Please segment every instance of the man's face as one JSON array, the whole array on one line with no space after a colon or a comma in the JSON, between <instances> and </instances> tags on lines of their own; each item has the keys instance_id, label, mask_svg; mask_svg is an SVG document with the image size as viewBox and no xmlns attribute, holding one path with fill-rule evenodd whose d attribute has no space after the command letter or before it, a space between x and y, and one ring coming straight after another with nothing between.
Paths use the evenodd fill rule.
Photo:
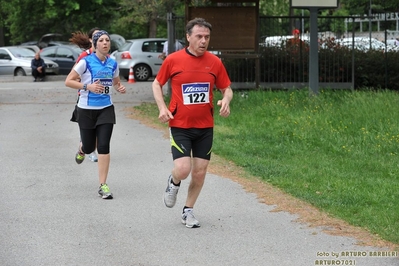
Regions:
<instances>
[{"instance_id":1,"label":"man's face","mask_svg":"<svg viewBox=\"0 0 399 266\"><path fill-rule=\"evenodd\" d=\"M37 52L35 55L35 59L37 60L41 57L40 56Z\"/></svg>"},{"instance_id":2,"label":"man's face","mask_svg":"<svg viewBox=\"0 0 399 266\"><path fill-rule=\"evenodd\" d=\"M189 43L189 51L193 54L197 56L199 56L203 55L206 51L208 47L210 39L210 31L208 28L196 25L195 25L192 30L191 36L190 34L186 36Z\"/></svg>"}]
</instances>

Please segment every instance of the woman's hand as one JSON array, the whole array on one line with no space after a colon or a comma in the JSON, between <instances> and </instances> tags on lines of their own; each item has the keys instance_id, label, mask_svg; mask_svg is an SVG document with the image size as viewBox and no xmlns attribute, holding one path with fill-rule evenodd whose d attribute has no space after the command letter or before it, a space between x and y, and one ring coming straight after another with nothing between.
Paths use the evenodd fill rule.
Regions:
<instances>
[{"instance_id":1,"label":"woman's hand","mask_svg":"<svg viewBox=\"0 0 399 266\"><path fill-rule=\"evenodd\" d=\"M87 90L88 90L94 93L99 94L103 93L104 91L104 87L100 82L100 80L96 80L94 83L90 84L87 85Z\"/></svg>"},{"instance_id":2,"label":"woman's hand","mask_svg":"<svg viewBox=\"0 0 399 266\"><path fill-rule=\"evenodd\" d=\"M126 91L125 85L124 87L119 81L118 83L114 84L114 88L119 92L121 93L125 93Z\"/></svg>"}]
</instances>

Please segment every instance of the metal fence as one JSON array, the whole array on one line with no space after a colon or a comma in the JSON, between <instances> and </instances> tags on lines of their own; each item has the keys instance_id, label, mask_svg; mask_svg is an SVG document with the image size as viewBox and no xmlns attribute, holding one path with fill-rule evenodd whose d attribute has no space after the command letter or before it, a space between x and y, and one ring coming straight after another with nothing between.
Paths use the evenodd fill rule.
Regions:
<instances>
[{"instance_id":1,"label":"metal fence","mask_svg":"<svg viewBox=\"0 0 399 266\"><path fill-rule=\"evenodd\" d=\"M257 51L216 51L219 57L223 60L232 82L232 88L239 89L269 88L276 89L304 88L309 86L309 28L310 18L302 16L260 16L259 21L259 47ZM378 28L370 24L364 25L359 22L359 17L322 17L318 16L318 34L319 84L320 88L352 89L356 87L355 80L355 50L365 49L364 54L367 54L367 49L388 49L387 40L394 38L396 23L378 23ZM185 40L184 24L184 18L176 18L176 36ZM299 42L292 44L291 40L295 38L293 32L294 28L299 31ZM376 48L374 42L383 43L384 47ZM362 38L362 47L357 47L358 38Z\"/></svg>"}]
</instances>

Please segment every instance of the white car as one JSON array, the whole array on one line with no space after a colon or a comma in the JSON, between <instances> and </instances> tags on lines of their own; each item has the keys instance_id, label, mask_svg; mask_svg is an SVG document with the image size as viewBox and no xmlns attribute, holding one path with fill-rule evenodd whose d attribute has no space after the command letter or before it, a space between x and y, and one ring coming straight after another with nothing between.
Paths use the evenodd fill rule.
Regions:
<instances>
[{"instance_id":1,"label":"white car","mask_svg":"<svg viewBox=\"0 0 399 266\"><path fill-rule=\"evenodd\" d=\"M286 35L284 36L270 36L265 38L265 42L264 43L260 43L260 46L269 47L284 47L290 39L294 39L296 37L292 35ZM310 41L308 36L303 34L298 37L303 41L307 43Z\"/></svg>"},{"instance_id":2,"label":"white car","mask_svg":"<svg viewBox=\"0 0 399 266\"><path fill-rule=\"evenodd\" d=\"M167 39L165 38L145 38L141 39L134 39L126 40L125 44L116 51L109 56L117 61L120 71L120 76L128 80L129 76L130 68L133 67L133 71L134 77L136 81L145 81L152 77L156 76L162 64L163 60L158 57L162 53L164 44Z\"/></svg>"},{"instance_id":3,"label":"white car","mask_svg":"<svg viewBox=\"0 0 399 266\"><path fill-rule=\"evenodd\" d=\"M395 47L388 45L385 47L384 43L374 38L358 37L354 37L353 39L349 37L350 38L345 38L336 40L336 41L339 45L344 46L350 48L352 48L352 42L355 49L367 52L368 51L370 50L370 45L372 50L377 50L384 51L387 47L387 51L396 51Z\"/></svg>"},{"instance_id":4,"label":"white car","mask_svg":"<svg viewBox=\"0 0 399 266\"><path fill-rule=\"evenodd\" d=\"M31 62L36 53L29 49L23 47L13 46L9 46L7 47L0 47L0 75L26 76L32 75ZM46 65L46 74L58 74L59 68L58 64L48 59L43 57L43 59Z\"/></svg>"}]
</instances>

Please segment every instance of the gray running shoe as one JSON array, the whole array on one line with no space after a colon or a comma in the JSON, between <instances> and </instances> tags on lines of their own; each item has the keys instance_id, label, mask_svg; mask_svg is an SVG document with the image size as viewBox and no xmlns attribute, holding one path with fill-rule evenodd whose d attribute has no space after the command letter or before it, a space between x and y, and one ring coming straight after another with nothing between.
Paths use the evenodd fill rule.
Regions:
<instances>
[{"instance_id":1,"label":"gray running shoe","mask_svg":"<svg viewBox=\"0 0 399 266\"><path fill-rule=\"evenodd\" d=\"M98 158L96 152L95 151L93 152L89 155L89 159L93 162L98 162Z\"/></svg>"},{"instance_id":2,"label":"gray running shoe","mask_svg":"<svg viewBox=\"0 0 399 266\"><path fill-rule=\"evenodd\" d=\"M75 160L77 164L81 164L84 160L85 159L85 155L81 150L82 144L80 143L78 150L75 156Z\"/></svg>"},{"instance_id":3,"label":"gray running shoe","mask_svg":"<svg viewBox=\"0 0 399 266\"><path fill-rule=\"evenodd\" d=\"M180 187L179 186L175 186L172 182L172 176L170 175L168 179L168 184L166 190L164 194L164 202L166 206L166 207L171 208L175 205L177 197L177 194Z\"/></svg>"},{"instance_id":4,"label":"gray running shoe","mask_svg":"<svg viewBox=\"0 0 399 266\"><path fill-rule=\"evenodd\" d=\"M110 191L108 186L106 185L108 184L102 184L99 188L98 192L99 196L100 196L104 199L113 199L113 195Z\"/></svg>"},{"instance_id":5,"label":"gray running shoe","mask_svg":"<svg viewBox=\"0 0 399 266\"><path fill-rule=\"evenodd\" d=\"M200 223L199 222L195 217L193 213L193 209L186 209L182 214L182 220L181 220L183 224L185 224L187 228L196 228L200 227Z\"/></svg>"}]
</instances>

